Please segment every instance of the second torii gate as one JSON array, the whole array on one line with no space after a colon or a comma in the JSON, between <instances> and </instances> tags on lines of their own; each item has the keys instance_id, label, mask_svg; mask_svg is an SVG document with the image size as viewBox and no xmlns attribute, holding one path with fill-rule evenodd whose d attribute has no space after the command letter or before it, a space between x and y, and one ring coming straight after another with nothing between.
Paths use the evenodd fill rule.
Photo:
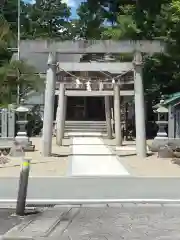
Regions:
<instances>
[{"instance_id":1,"label":"second torii gate","mask_svg":"<svg viewBox=\"0 0 180 240\"><path fill-rule=\"evenodd\" d=\"M134 84L135 106L136 132L136 150L139 157L146 157L146 137L145 124L144 101L143 78L142 74L143 64L142 53L151 53L149 54L163 52L165 48L164 43L157 41L83 41L49 42L40 40L38 41L22 41L21 44L28 44L28 51L41 53L45 52L49 52L48 66L46 80L45 100L42 145L42 155L47 156L51 155L52 142L54 98L55 93L56 73L57 66L56 57L56 53L71 54L104 53L134 53L133 65L134 75ZM114 107L115 131L116 141L117 145L121 145L122 141L120 119L120 86L119 82L114 82ZM64 84L60 86L59 102L64 108L58 109L59 120L57 124L57 142L61 142L64 133L65 98L66 100ZM106 97L106 107L108 104L108 97Z\"/></svg>"},{"instance_id":2,"label":"second torii gate","mask_svg":"<svg viewBox=\"0 0 180 240\"><path fill-rule=\"evenodd\" d=\"M81 62L77 63L69 62L64 62L58 64L57 74L64 72L70 74L72 77L67 77L62 76L59 80L59 98L57 111L56 122L56 141L59 146L62 145L62 141L64 134L64 127L66 107L66 96L71 95L79 97L80 96L89 96L94 97L99 96L103 96L105 101L105 111L107 131L108 138L112 138L111 114L110 97L114 95L113 91L106 89L110 86L112 87L114 80L118 84L120 84L119 78L122 78L122 83L132 84L132 80L127 78L125 79L123 78L127 73L132 72L133 66L131 62L96 62ZM85 77L88 79L81 79L81 76L73 75L69 72L83 72L91 74L91 72L100 73L104 75L98 78L95 73L96 78L91 79L92 76ZM119 146L122 144L122 140L120 128L116 133L117 134L116 141L116 145ZM116 107L114 110L116 115L120 117L120 108ZM122 91L121 94L127 94L134 95L134 91L128 91ZM113 77L105 72L112 72L117 74ZM68 89L68 85L75 88L72 90L66 90L66 86ZM88 90L88 81L91 87L93 88ZM95 84L96 85L96 89L92 86ZM83 91L83 85L86 88ZM100 87L97 90L97 85ZM119 120L119 125L121 125Z\"/></svg>"}]
</instances>

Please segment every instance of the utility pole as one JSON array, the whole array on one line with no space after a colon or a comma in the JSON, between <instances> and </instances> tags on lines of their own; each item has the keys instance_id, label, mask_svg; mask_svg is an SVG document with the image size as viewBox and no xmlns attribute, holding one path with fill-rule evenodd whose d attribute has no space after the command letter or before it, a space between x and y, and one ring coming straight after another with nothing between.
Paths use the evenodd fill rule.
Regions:
<instances>
[{"instance_id":1,"label":"utility pole","mask_svg":"<svg viewBox=\"0 0 180 240\"><path fill-rule=\"evenodd\" d=\"M21 13L20 15L21 8L20 1L22 0L17 0L18 2L18 37L17 42L18 54L17 58L19 59L17 59L19 62L20 58L20 37L21 31L20 33L21 24L20 19ZM18 83L17 90L17 104L21 103L20 102L20 86ZM18 70L18 79L18 81L20 76L19 75L20 74Z\"/></svg>"}]
</instances>

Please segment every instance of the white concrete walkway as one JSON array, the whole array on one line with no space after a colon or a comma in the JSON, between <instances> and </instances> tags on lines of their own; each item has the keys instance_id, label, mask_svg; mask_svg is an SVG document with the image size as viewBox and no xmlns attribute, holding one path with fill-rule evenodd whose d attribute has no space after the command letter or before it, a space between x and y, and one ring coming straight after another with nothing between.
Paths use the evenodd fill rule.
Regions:
<instances>
[{"instance_id":1,"label":"white concrete walkway","mask_svg":"<svg viewBox=\"0 0 180 240\"><path fill-rule=\"evenodd\" d=\"M74 136L79 137L91 137L95 136L96 137L100 137L107 136L107 134L106 133L96 132L65 132L65 136L70 137L76 137Z\"/></svg>"},{"instance_id":2,"label":"white concrete walkway","mask_svg":"<svg viewBox=\"0 0 180 240\"><path fill-rule=\"evenodd\" d=\"M113 155L108 147L104 145L103 141L100 138L96 137L73 137L72 154L72 155L69 159L70 163L69 170L69 175L74 176L120 176L129 175L129 174L122 164L120 163L115 155Z\"/></svg>"}]
</instances>

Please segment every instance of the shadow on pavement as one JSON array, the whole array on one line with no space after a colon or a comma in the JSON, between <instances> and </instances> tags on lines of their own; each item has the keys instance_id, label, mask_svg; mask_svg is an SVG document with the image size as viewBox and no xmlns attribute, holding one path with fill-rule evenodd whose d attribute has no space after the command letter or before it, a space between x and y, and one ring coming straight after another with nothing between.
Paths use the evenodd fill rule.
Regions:
<instances>
[{"instance_id":1,"label":"shadow on pavement","mask_svg":"<svg viewBox=\"0 0 180 240\"><path fill-rule=\"evenodd\" d=\"M15 226L19 224L23 221L23 218L15 215L15 210L13 209L0 209L0 235L2 235L8 231L10 229Z\"/></svg>"}]
</instances>

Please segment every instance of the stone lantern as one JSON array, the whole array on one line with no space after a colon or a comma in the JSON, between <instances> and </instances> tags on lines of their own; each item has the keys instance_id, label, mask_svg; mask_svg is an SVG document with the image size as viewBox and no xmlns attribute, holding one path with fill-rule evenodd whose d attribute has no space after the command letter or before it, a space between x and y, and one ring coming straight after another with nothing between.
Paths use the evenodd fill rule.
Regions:
<instances>
[{"instance_id":1,"label":"stone lantern","mask_svg":"<svg viewBox=\"0 0 180 240\"><path fill-rule=\"evenodd\" d=\"M21 100L21 104L16 110L17 116L18 118L17 122L18 128L20 130L18 130L16 138L15 137L16 142L20 143L23 147L24 146L28 145L29 141L29 139L27 135L26 126L28 122L27 117L29 110L26 106L23 106L23 102Z\"/></svg>"},{"instance_id":2,"label":"stone lantern","mask_svg":"<svg viewBox=\"0 0 180 240\"><path fill-rule=\"evenodd\" d=\"M154 111L156 112L158 116L158 120L156 122L158 126L159 130L158 128L157 137L156 135L155 139L168 139L168 136L165 129L168 125L168 107L167 109L164 105L164 100L161 100L159 105L160 105L158 109Z\"/></svg>"},{"instance_id":3,"label":"stone lantern","mask_svg":"<svg viewBox=\"0 0 180 240\"><path fill-rule=\"evenodd\" d=\"M35 147L32 143L33 142L29 141L29 137L27 135L26 127L28 122L27 118L29 110L30 109L25 106L23 106L23 102L25 102L22 100L20 105L16 110L17 116L18 114L18 118L17 122L19 129L15 138L16 143L17 143L26 151L34 151Z\"/></svg>"}]
</instances>

